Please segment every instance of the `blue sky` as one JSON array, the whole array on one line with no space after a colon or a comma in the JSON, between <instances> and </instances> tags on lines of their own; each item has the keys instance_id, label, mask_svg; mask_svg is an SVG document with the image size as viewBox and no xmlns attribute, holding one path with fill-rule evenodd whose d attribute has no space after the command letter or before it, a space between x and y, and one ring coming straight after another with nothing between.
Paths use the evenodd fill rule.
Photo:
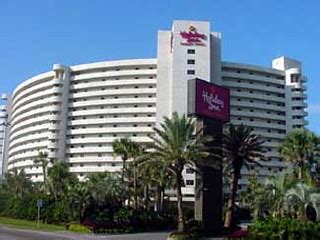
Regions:
<instances>
[{"instance_id":1,"label":"blue sky","mask_svg":"<svg viewBox=\"0 0 320 240\"><path fill-rule=\"evenodd\" d=\"M272 58L284 55L301 60L303 64L304 73L308 76L308 96L310 129L320 133L320 63L319 59L320 47L320 17L319 13L320 1L314 0L303 1L299 0L187 0L71 0L0 0L0 92L11 92L17 84L34 75L50 70L53 63L75 64L116 59L133 58L147 58L156 56L157 30L171 28L172 20L177 19L206 20L211 21L212 30L222 32L222 44L223 60L270 66Z\"/></svg>"}]
</instances>

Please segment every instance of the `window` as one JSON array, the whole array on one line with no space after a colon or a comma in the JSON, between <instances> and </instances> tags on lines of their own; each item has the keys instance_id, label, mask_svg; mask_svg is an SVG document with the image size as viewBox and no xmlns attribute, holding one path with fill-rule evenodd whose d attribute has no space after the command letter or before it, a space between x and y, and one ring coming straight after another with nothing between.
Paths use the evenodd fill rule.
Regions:
<instances>
[{"instance_id":1,"label":"window","mask_svg":"<svg viewBox=\"0 0 320 240\"><path fill-rule=\"evenodd\" d=\"M195 54L195 49L187 49L187 53L190 54Z\"/></svg>"},{"instance_id":2,"label":"window","mask_svg":"<svg viewBox=\"0 0 320 240\"><path fill-rule=\"evenodd\" d=\"M190 75L195 75L195 70L187 70L187 74Z\"/></svg>"},{"instance_id":3,"label":"window","mask_svg":"<svg viewBox=\"0 0 320 240\"><path fill-rule=\"evenodd\" d=\"M194 172L191 168L187 168L186 171L187 174L193 174Z\"/></svg>"},{"instance_id":4,"label":"window","mask_svg":"<svg viewBox=\"0 0 320 240\"><path fill-rule=\"evenodd\" d=\"M194 185L194 180L186 180L186 185Z\"/></svg>"},{"instance_id":5,"label":"window","mask_svg":"<svg viewBox=\"0 0 320 240\"><path fill-rule=\"evenodd\" d=\"M187 62L187 64L191 64L194 65L195 64L195 60L193 59L188 59Z\"/></svg>"}]
</instances>

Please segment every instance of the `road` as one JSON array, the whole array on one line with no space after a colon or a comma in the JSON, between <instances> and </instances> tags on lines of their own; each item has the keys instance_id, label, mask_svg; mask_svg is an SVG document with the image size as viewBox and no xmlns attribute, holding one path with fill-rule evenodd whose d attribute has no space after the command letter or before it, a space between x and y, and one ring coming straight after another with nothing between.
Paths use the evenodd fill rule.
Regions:
<instances>
[{"instance_id":1,"label":"road","mask_svg":"<svg viewBox=\"0 0 320 240\"><path fill-rule=\"evenodd\" d=\"M156 233L141 233L137 234L115 235L104 236L100 235L91 235L77 234L66 232L49 232L29 230L22 229L18 229L0 226L0 240L74 240L132 240L143 240L147 239L154 240L163 240L167 239L168 233L164 232Z\"/></svg>"}]
</instances>

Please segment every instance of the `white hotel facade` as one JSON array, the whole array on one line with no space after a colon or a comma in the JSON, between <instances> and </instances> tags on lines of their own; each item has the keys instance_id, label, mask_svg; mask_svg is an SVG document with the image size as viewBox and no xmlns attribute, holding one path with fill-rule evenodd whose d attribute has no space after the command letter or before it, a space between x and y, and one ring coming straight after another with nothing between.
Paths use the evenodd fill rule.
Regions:
<instances>
[{"instance_id":1,"label":"white hotel facade","mask_svg":"<svg viewBox=\"0 0 320 240\"><path fill-rule=\"evenodd\" d=\"M113 156L112 143L115 139L129 137L134 141L141 143L151 142L149 136L153 134L153 128L165 116L170 116L172 112L187 113L187 81L197 77L230 88L231 94L231 123L252 126L255 132L265 139L264 148L270 161L264 162L260 172L261 178L281 172L286 166L279 156L277 147L289 131L306 125L306 78L303 74L300 62L284 57L273 59L271 68L239 63L221 61L221 33L210 32L210 22L186 21L174 21L172 30L158 32L158 47L157 58L111 61L69 66L55 63L51 71L33 77L21 83L12 94L8 114L7 138L9 142L5 157L8 170L15 168L22 169L35 181L42 181L41 167L37 167L33 161L41 150L49 153L49 158L67 161L71 170L81 178L92 172L117 171L121 169L121 159ZM185 194L193 193L194 175L185 171ZM240 182L240 187L246 184L246 176L250 175L250 171L243 169L243 177Z\"/></svg>"}]
</instances>

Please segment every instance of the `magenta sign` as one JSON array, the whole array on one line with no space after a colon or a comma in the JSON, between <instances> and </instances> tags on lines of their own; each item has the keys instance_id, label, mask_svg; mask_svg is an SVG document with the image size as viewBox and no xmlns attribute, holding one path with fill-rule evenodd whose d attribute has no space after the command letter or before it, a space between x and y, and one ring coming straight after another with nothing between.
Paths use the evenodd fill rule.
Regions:
<instances>
[{"instance_id":1,"label":"magenta sign","mask_svg":"<svg viewBox=\"0 0 320 240\"><path fill-rule=\"evenodd\" d=\"M200 117L204 117L219 120L227 123L230 119L230 93L228 88L222 87L203 80L198 79L194 79L192 84L188 85L195 90L188 89L194 92L188 96L195 99L188 102L194 105L192 112L196 115Z\"/></svg>"},{"instance_id":2,"label":"magenta sign","mask_svg":"<svg viewBox=\"0 0 320 240\"><path fill-rule=\"evenodd\" d=\"M189 31L181 31L180 34L183 40L181 41L181 45L185 45L190 46L192 45L203 46L206 44L203 42L206 38L205 34L198 33L196 28L194 26L190 26L189 29Z\"/></svg>"}]
</instances>

